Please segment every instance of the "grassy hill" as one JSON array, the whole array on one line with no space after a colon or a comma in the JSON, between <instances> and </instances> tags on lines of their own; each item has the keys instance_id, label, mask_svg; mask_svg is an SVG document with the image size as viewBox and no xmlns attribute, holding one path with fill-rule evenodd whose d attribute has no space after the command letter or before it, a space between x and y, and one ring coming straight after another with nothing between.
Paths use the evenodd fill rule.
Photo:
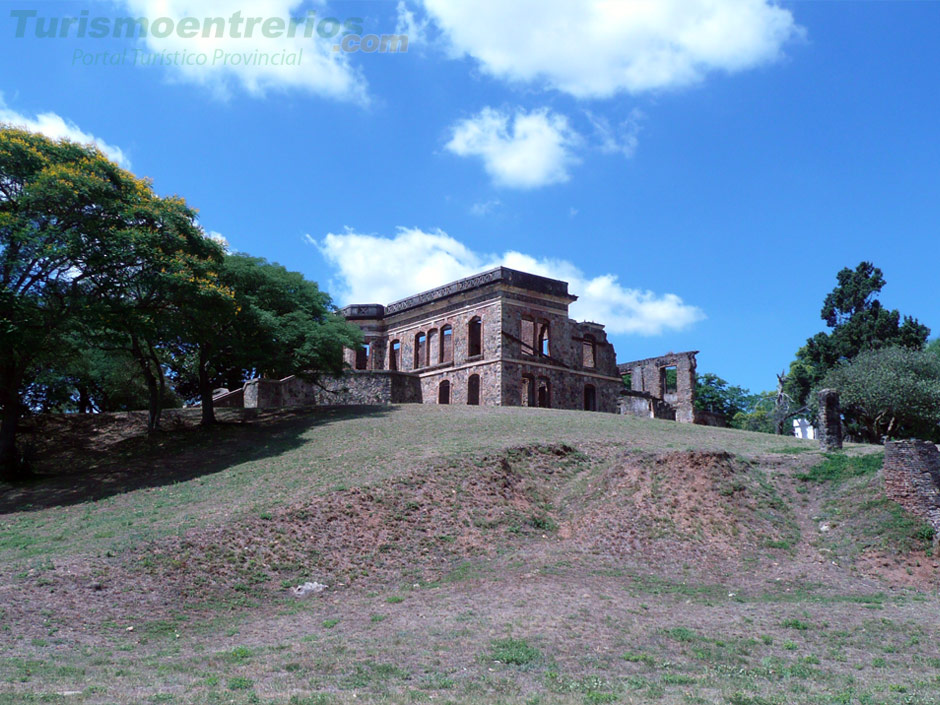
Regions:
<instances>
[{"instance_id":1,"label":"grassy hill","mask_svg":"<svg viewBox=\"0 0 940 705\"><path fill-rule=\"evenodd\" d=\"M733 703L932 703L940 700L940 616L935 561L927 528L881 495L879 449L857 446L840 455L822 456L809 441L645 419L556 410L404 406L264 414L246 421L227 411L228 424L207 431L192 427L191 412L170 414L166 433L147 439L134 415L39 419L30 428L40 481L0 490L0 702L340 703L368 701ZM290 589L309 580L328 588L300 599Z\"/></svg>"}]
</instances>

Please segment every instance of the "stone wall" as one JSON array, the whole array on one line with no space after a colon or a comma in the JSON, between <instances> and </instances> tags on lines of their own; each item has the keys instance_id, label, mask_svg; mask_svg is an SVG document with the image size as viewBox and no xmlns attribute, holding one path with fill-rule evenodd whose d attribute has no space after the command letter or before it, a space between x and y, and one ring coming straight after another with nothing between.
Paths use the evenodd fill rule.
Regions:
<instances>
[{"instance_id":1,"label":"stone wall","mask_svg":"<svg viewBox=\"0 0 940 705\"><path fill-rule=\"evenodd\" d=\"M603 377L599 375L575 371L534 362L523 362L507 361L502 364L502 406L542 406L545 401L548 408L591 410L617 414L619 394L622 387L620 380ZM593 387L593 409L586 408L586 390L588 386ZM547 399L538 395L539 387L547 383Z\"/></svg>"},{"instance_id":2,"label":"stone wall","mask_svg":"<svg viewBox=\"0 0 940 705\"><path fill-rule=\"evenodd\" d=\"M654 399L664 402L664 405L654 405L652 412L665 415L656 418L673 418L680 423L695 423L694 395L696 380L696 351L672 353L663 356L630 362L617 365L619 374L630 374L632 391L648 394ZM676 389L672 391L666 389L663 381L666 370L672 367L676 368Z\"/></svg>"},{"instance_id":3,"label":"stone wall","mask_svg":"<svg viewBox=\"0 0 940 705\"><path fill-rule=\"evenodd\" d=\"M818 429L817 434L821 449L830 451L843 448L843 441L842 422L838 391L827 389L819 391L818 398L819 405L818 412Z\"/></svg>"},{"instance_id":4,"label":"stone wall","mask_svg":"<svg viewBox=\"0 0 940 705\"><path fill-rule=\"evenodd\" d=\"M909 440L890 441L885 444L884 475L886 494L909 512L928 522L936 531L940 533L940 452L935 444L924 441L912 439Z\"/></svg>"},{"instance_id":5,"label":"stone wall","mask_svg":"<svg viewBox=\"0 0 940 705\"><path fill-rule=\"evenodd\" d=\"M406 373L383 371L368 372L350 371L338 377L322 375L316 383L297 376L292 376L279 380L254 379L244 385L244 408L266 408L310 406L355 405L384 405L402 403L413 403L421 401L420 383L417 377Z\"/></svg>"}]
</instances>

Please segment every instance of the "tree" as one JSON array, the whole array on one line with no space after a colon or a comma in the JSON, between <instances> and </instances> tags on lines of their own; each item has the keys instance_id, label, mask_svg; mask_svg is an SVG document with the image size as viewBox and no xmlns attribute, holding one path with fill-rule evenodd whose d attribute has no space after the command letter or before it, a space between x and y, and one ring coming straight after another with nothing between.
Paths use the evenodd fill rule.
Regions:
<instances>
[{"instance_id":1,"label":"tree","mask_svg":"<svg viewBox=\"0 0 940 705\"><path fill-rule=\"evenodd\" d=\"M192 211L178 197L160 198L154 194L149 183L117 167L94 147L54 140L18 129L0 128L0 405L4 411L0 428L0 477L13 480L22 472L16 448L16 431L24 406L24 395L45 368L62 369L62 361L75 352L67 334L76 330L131 353L140 365L150 390L152 428L165 394L159 348L172 321L171 310L184 304L185 293L202 282L206 264L221 257L220 247L203 236Z\"/></svg>"},{"instance_id":2,"label":"tree","mask_svg":"<svg viewBox=\"0 0 940 705\"><path fill-rule=\"evenodd\" d=\"M850 430L870 442L879 442L885 437L915 436L933 440L940 438L940 358L930 352L900 347L863 351L852 360L838 365L825 376L824 385L839 390L841 405Z\"/></svg>"},{"instance_id":3,"label":"tree","mask_svg":"<svg viewBox=\"0 0 940 705\"><path fill-rule=\"evenodd\" d=\"M753 407L754 399L748 390L736 385L731 385L723 379L712 373L705 373L696 378L695 407L698 409L722 415L730 421L738 412L747 412Z\"/></svg>"},{"instance_id":4,"label":"tree","mask_svg":"<svg viewBox=\"0 0 940 705\"><path fill-rule=\"evenodd\" d=\"M361 343L361 331L335 313L329 296L301 274L289 271L280 265L243 254L230 254L225 256L217 275L219 291L231 292L231 299L203 297L202 304L190 307L184 312L186 340L180 342L173 365L179 389L189 398L199 399L203 411L202 422L214 423L212 388L233 385L255 376L279 378L300 373L315 381L319 373L340 374L343 369L343 347L357 348Z\"/></svg>"},{"instance_id":5,"label":"tree","mask_svg":"<svg viewBox=\"0 0 940 705\"><path fill-rule=\"evenodd\" d=\"M909 316L902 317L897 310L888 310L883 307L877 297L886 283L882 271L871 263L862 261L855 269L844 268L837 275L837 285L825 298L820 314L830 331L817 333L800 348L786 378L782 391L797 402L797 406L805 406L813 389L818 388L826 374L838 364L852 359L862 352L893 346L899 346L916 350L922 348L929 334L928 328Z\"/></svg>"},{"instance_id":6,"label":"tree","mask_svg":"<svg viewBox=\"0 0 940 705\"><path fill-rule=\"evenodd\" d=\"M62 331L92 308L94 293L91 274L102 274L110 268L105 252L107 245L125 229L125 210L148 193L149 186L113 164L93 147L85 147L66 141L55 141L25 131L0 127L0 405L4 411L0 428L0 477L14 480L21 472L16 446L16 432L23 409L23 393L46 362L60 354L64 343Z\"/></svg>"}]
</instances>

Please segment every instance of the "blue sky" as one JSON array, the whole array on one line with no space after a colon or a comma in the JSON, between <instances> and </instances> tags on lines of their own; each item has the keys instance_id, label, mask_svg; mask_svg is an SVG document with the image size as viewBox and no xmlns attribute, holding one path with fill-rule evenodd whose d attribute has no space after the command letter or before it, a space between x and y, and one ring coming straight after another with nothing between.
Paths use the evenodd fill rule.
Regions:
<instances>
[{"instance_id":1,"label":"blue sky","mask_svg":"<svg viewBox=\"0 0 940 705\"><path fill-rule=\"evenodd\" d=\"M152 178L157 192L182 194L200 213L202 226L225 237L232 248L280 262L320 283L339 303L391 300L498 263L568 279L580 300L572 314L605 322L622 361L686 349L700 349L699 368L755 390L770 388L804 340L824 326L817 314L838 270L867 258L883 269L888 283L881 299L940 332L940 301L935 286L940 218L939 2L807 2L771 4L762 0L700 0L606 3L414 0L358 2L123 0L97 3L0 2L0 119L98 144L137 174ZM65 37L36 37L37 18L118 17L227 18L240 9L244 17L334 17L364 35L407 33L407 52L331 51L340 38L234 37L80 37L74 24ZM215 53L285 55L303 50L298 66L230 66L212 62ZM184 51L208 56L206 66L133 65L132 58ZM101 52L128 57L121 65L102 64ZM35 11L16 37L22 11Z\"/></svg>"}]
</instances>

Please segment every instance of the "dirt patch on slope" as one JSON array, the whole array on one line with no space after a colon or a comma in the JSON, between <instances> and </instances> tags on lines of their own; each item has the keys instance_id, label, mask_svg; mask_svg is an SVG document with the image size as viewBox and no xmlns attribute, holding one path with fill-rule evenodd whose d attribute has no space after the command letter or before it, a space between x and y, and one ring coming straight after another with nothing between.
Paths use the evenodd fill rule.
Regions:
<instances>
[{"instance_id":1,"label":"dirt patch on slope","mask_svg":"<svg viewBox=\"0 0 940 705\"><path fill-rule=\"evenodd\" d=\"M415 582L438 579L462 559L495 555L497 550L555 528L547 505L557 486L589 460L567 445L511 449L503 454L436 465L369 487L342 489L277 511L208 530L192 531L181 538L161 541L146 547L135 556L135 563L147 569L161 583L185 594L210 590L269 586L281 589L281 583L315 579L335 586L356 582L402 578Z\"/></svg>"},{"instance_id":2,"label":"dirt patch on slope","mask_svg":"<svg viewBox=\"0 0 940 705\"><path fill-rule=\"evenodd\" d=\"M655 457L629 456L615 463L591 484L588 490L585 511L562 527L562 534L590 549L621 556L640 553L652 559L687 560L707 555L724 560L763 546L783 545L792 538L793 527L789 521L785 505L759 471L728 453L687 451L671 453Z\"/></svg>"}]
</instances>

